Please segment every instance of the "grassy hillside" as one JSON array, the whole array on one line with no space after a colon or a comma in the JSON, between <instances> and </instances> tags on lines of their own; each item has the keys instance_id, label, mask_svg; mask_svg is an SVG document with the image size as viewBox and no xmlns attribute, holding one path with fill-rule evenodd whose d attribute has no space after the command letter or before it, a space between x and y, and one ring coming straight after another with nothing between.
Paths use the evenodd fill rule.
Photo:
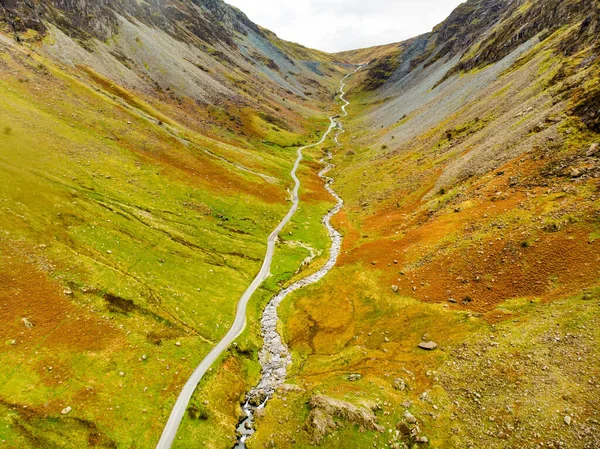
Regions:
<instances>
[{"instance_id":1,"label":"grassy hillside","mask_svg":"<svg viewBox=\"0 0 600 449\"><path fill-rule=\"evenodd\" d=\"M117 33L105 42L79 24L44 22L44 28L23 20L26 26L14 34L12 3L2 10L6 34L0 34L0 309L3 345L0 396L0 438L7 447L154 447L183 382L232 323L237 301L261 266L268 235L289 209L290 172L299 145L313 142L329 125L327 106L344 68L327 55L290 44L246 24L256 35L251 43L246 35L236 32L210 44L197 37L170 35L153 22L121 23ZM200 423L211 430L183 443L183 447L228 447L239 411L239 403L257 372L259 310L271 291L292 277L313 247L319 264L328 241L319 219L331 203L316 175L318 164L310 154L300 170L302 206L278 247L273 276L255 300L242 350L224 365L230 378L211 384L209 392L220 399L203 406ZM242 59L241 45L271 46ZM295 74L286 74L268 55L297 67ZM174 77L173 67L184 70L184 78Z\"/></svg>"},{"instance_id":2,"label":"grassy hillside","mask_svg":"<svg viewBox=\"0 0 600 449\"><path fill-rule=\"evenodd\" d=\"M598 53L598 8L588 2L498 2L470 1L430 34L409 42L396 54L375 56L371 64L354 78L343 149L334 157L336 186L347 205L336 224L344 231L344 249L339 264L320 285L294 295L281 312L287 341L294 353L293 385L281 392L258 422L258 433L250 447L347 447L350 440L355 447L401 448L408 447L464 448L545 447L593 448L599 445L597 413L599 369L597 359L600 281L599 201L600 137L597 123ZM491 30L475 18L489 7L500 19ZM439 347L431 352L418 345L433 340ZM488 55L476 65L464 62L478 54ZM516 23L524 27L522 34L509 34Z\"/></svg>"}]
</instances>

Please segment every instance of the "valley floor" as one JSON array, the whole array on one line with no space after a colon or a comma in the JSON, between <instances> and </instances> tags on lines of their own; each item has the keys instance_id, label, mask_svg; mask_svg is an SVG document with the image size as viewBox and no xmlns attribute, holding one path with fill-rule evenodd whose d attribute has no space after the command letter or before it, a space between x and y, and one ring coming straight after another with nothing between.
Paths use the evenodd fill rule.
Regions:
<instances>
[{"instance_id":1,"label":"valley floor","mask_svg":"<svg viewBox=\"0 0 600 449\"><path fill-rule=\"evenodd\" d=\"M269 300L296 281L327 271L327 276L288 295L271 323L290 351L265 357L291 359L284 385L279 385L266 407L254 410L256 432L245 442L248 448L508 449L600 449L600 9L594 0L469 0L430 33L396 44L330 55L283 41L220 0L156 2L161 14L151 12L146 1L75 2L87 12L81 24L71 1L14 2L0 4L0 366L0 448L154 448L189 374L201 366L170 431L174 449L231 449L247 392L261 380L261 319ZM345 208L331 220L343 241L334 267L330 260L331 236L322 221L336 202L319 173L328 153L335 168L328 172ZM339 118L346 132L314 146L339 110L338 83L353 65L369 60L369 65L349 79L348 116ZM294 165L302 146L304 160Z\"/></svg>"}]
</instances>

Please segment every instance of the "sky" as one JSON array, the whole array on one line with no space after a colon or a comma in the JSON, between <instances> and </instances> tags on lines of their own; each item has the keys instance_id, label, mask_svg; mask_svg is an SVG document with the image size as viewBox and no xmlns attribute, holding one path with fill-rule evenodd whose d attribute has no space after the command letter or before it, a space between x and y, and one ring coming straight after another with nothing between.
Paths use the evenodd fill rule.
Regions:
<instances>
[{"instance_id":1,"label":"sky","mask_svg":"<svg viewBox=\"0 0 600 449\"><path fill-rule=\"evenodd\" d=\"M459 0L225 0L226 2L239 8L254 22L274 32L281 38L324 51L333 52L367 47L401 41L427 32L447 17L463 1Z\"/></svg>"}]
</instances>

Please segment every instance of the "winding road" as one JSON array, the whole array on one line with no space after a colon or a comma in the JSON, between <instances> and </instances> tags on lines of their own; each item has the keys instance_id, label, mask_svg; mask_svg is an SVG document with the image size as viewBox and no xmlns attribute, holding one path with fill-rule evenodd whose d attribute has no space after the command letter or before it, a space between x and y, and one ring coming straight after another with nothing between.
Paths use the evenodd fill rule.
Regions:
<instances>
[{"instance_id":1,"label":"winding road","mask_svg":"<svg viewBox=\"0 0 600 449\"><path fill-rule=\"evenodd\" d=\"M235 320L225 337L216 345L195 370L184 386L175 404L156 449L170 449L176 437L177 432L192 396L203 377L212 365L237 338L244 330L246 323L246 314L248 302L252 296L270 274L271 265L277 239L281 231L289 222L298 209L299 205L299 195L300 181L297 176L297 171L303 158L303 150L323 144L337 124L335 117L331 117L329 127L319 142L299 148L297 152L297 158L291 172L291 176L295 183L292 195L293 204L287 214L268 238L267 251L261 269L251 284L239 300Z\"/></svg>"}]
</instances>

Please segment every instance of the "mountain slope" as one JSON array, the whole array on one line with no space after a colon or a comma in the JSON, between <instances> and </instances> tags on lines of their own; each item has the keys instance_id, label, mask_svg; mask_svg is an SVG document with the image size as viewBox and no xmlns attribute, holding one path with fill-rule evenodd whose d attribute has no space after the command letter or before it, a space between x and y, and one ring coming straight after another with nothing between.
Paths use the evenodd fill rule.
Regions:
<instances>
[{"instance_id":1,"label":"mountain slope","mask_svg":"<svg viewBox=\"0 0 600 449\"><path fill-rule=\"evenodd\" d=\"M600 61L598 34L600 11L596 1L467 1L432 32L393 46L347 53L345 57L372 61L351 83L349 117L341 140L345 147L334 157L336 186L347 205L337 224L345 232L343 252L338 265L321 286L297 294L282 314L287 342L295 355L290 384L271 404L259 422L253 447L348 447L349 440L357 447L430 447L449 448L560 447L597 448L597 414L591 404L598 403L598 304L600 263L599 218L600 134L597 126ZM370 419L370 431L356 419L355 409ZM433 341L439 349L426 352L418 344ZM294 433L295 445L286 442Z\"/></svg>"},{"instance_id":2,"label":"mountain slope","mask_svg":"<svg viewBox=\"0 0 600 449\"><path fill-rule=\"evenodd\" d=\"M244 14L220 1L152 2L122 1L80 2L28 2L6 1L1 10L6 33L16 30L13 34L22 41L41 42L41 53L70 66L79 66L110 79L119 85L177 105L217 125L217 134L224 127L233 127L237 133L244 131L242 124L218 119L209 106L216 106L230 116L237 115L235 108L252 107L273 114L287 101L304 103L309 106L327 97L334 82L332 75L338 70L327 55L295 45L291 51L277 38L249 21ZM291 57L286 52L296 51Z\"/></svg>"},{"instance_id":3,"label":"mountain slope","mask_svg":"<svg viewBox=\"0 0 600 449\"><path fill-rule=\"evenodd\" d=\"M339 263L321 283L292 294L280 308L281 330L293 356L288 382L257 417L257 430L247 447L407 448L598 447L600 217L599 213L600 8L593 0L468 0L431 32L400 43L330 55L283 41L220 0L0 0L0 313L4 346L1 352L0 435L7 447L154 447L183 382L231 324L238 299L260 267L268 235L288 209L289 175L298 145L315 141L328 124L339 81L350 64L371 62L352 78L341 151L332 139L310 151L298 174L302 182L300 211L280 235L271 276L249 306L248 328L205 378L191 403L174 447L231 448L245 393L259 379L260 318L266 303L280 287L323 265L330 241L320 221L334 202L317 176L324 148L333 149L335 187L346 203L335 224L345 235ZM433 341L439 346L430 352L418 346Z\"/></svg>"},{"instance_id":4,"label":"mountain slope","mask_svg":"<svg viewBox=\"0 0 600 449\"><path fill-rule=\"evenodd\" d=\"M4 1L0 2L0 258L2 335L5 349L0 354L3 367L0 399L2 438L9 447L154 447L183 382L232 322L237 301L262 263L268 235L289 209L290 172L299 145L313 142L327 127L331 98L345 69L335 57L280 40L274 34L253 24L240 12L220 1ZM226 364L229 379L209 379L213 406L207 407L209 431L204 433L205 448L228 446L237 418L240 399L255 376L260 307L279 283L293 276L303 260L315 251L319 265L328 239L318 215L332 204L316 173L315 154L309 154L300 170L302 207L282 239L272 277L254 300L242 351ZM191 420L196 427L208 425L205 420Z\"/></svg>"}]
</instances>

